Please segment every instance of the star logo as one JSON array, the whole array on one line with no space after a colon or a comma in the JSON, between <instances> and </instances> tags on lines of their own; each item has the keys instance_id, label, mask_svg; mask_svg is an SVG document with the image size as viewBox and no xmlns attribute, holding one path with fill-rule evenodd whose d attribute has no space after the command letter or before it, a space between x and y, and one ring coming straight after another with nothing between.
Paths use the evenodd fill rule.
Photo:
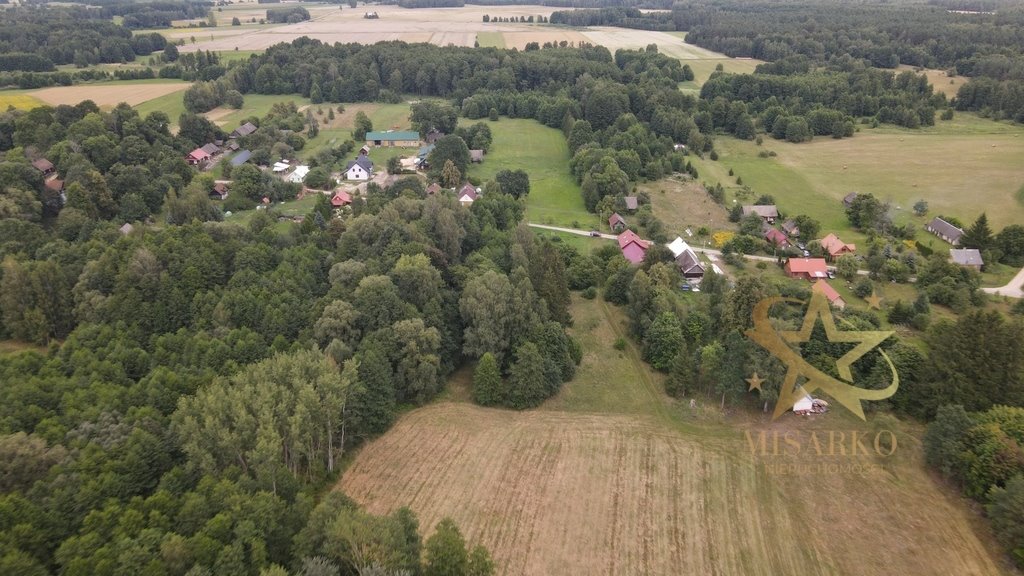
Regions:
<instances>
[{"instance_id":1,"label":"star logo","mask_svg":"<svg viewBox=\"0 0 1024 576\"><path fill-rule=\"evenodd\" d=\"M755 371L751 378L746 379L746 381L749 385L749 391L758 390L760 393L762 390L762 385L764 380L760 378L756 371Z\"/></svg>"},{"instance_id":2,"label":"star logo","mask_svg":"<svg viewBox=\"0 0 1024 576\"><path fill-rule=\"evenodd\" d=\"M754 327L745 334L782 362L788 368L775 408L773 420L792 407L798 399L796 392L798 378L802 376L807 380L801 387L808 393L821 389L860 418L865 419L861 401L885 399L893 395L898 387L899 379L892 362L883 350L878 350L893 374L891 384L884 389L874 390L859 388L853 385L851 365L867 353L876 348L894 332L888 331L843 331L836 328L835 320L823 294L814 291L800 329L795 331L775 331L768 316L771 306L777 303L804 303L796 299L774 297L763 300L756 305L754 311ZM820 320L829 341L855 344L856 345L835 362L841 380L821 371L804 360L794 346L809 341L815 325ZM761 381L755 372L754 377L746 381L753 387L756 378L759 390Z\"/></svg>"},{"instance_id":3,"label":"star logo","mask_svg":"<svg viewBox=\"0 0 1024 576\"><path fill-rule=\"evenodd\" d=\"M868 304L870 308L881 310L881 305L882 297L877 295L873 290L871 295L865 298L865 300Z\"/></svg>"}]
</instances>

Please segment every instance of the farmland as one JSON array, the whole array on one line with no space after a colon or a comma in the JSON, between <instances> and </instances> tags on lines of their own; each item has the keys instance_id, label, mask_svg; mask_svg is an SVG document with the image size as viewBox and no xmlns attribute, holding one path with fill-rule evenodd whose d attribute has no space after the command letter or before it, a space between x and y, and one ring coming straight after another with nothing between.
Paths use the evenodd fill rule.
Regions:
<instances>
[{"instance_id":1,"label":"farmland","mask_svg":"<svg viewBox=\"0 0 1024 576\"><path fill-rule=\"evenodd\" d=\"M579 186L571 174L568 166L569 154L564 135L558 130L546 127L534 120L502 118L499 122L489 122L493 135L493 144L483 163L470 167L469 175L484 181L492 178L498 171L508 169L523 169L530 175L531 192L528 198L527 219L532 222L580 227L586 227L596 223L596 217L585 210ZM462 119L464 125L476 122Z\"/></svg>"},{"instance_id":2,"label":"farmland","mask_svg":"<svg viewBox=\"0 0 1024 576\"><path fill-rule=\"evenodd\" d=\"M973 526L967 506L936 485L924 471L914 433L900 432L900 452L884 462L862 456L857 462L870 467L865 472L777 476L751 455L742 429L797 430L804 434L818 427L855 428L862 425L837 412L820 421L797 421L792 415L770 425L750 416L737 416L726 424L702 406L694 410L673 403L660 392L659 376L650 373L630 344L621 352L611 346L624 329L622 312L598 301L573 300L574 331L586 352L576 379L541 409L523 413L480 408L456 400L466 393L450 393L451 400L409 412L386 434L360 450L338 487L377 514L409 504L428 531L443 516L452 516L470 539L491 549L500 574L619 573L650 574L1001 574L986 534Z\"/></svg>"},{"instance_id":3,"label":"farmland","mask_svg":"<svg viewBox=\"0 0 1024 576\"><path fill-rule=\"evenodd\" d=\"M90 84L62 87L53 87L36 90L29 93L32 97L54 106L62 104L73 105L85 100L91 100L101 107L110 108L123 101L133 106L171 94L179 93L185 90L190 84L183 82L153 81L137 81L133 82Z\"/></svg>"},{"instance_id":4,"label":"farmland","mask_svg":"<svg viewBox=\"0 0 1024 576\"><path fill-rule=\"evenodd\" d=\"M0 110L7 110L10 106L20 110L28 110L45 104L42 101L28 93L28 91L18 90L0 92Z\"/></svg>"}]
</instances>

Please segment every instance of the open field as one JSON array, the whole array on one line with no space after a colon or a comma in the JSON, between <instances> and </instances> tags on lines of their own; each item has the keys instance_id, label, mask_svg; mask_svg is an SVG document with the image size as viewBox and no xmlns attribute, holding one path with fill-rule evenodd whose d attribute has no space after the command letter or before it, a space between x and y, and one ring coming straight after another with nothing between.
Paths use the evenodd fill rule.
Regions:
<instances>
[{"instance_id":1,"label":"open field","mask_svg":"<svg viewBox=\"0 0 1024 576\"><path fill-rule=\"evenodd\" d=\"M686 237L684 230L689 227L695 234L698 227L707 226L711 231L735 229L736 225L728 221L728 211L722 206L714 202L698 182L686 181L674 177L640 184L639 189L646 192L650 195L653 214L665 223L670 236L679 235Z\"/></svg>"},{"instance_id":2,"label":"open field","mask_svg":"<svg viewBox=\"0 0 1024 576\"><path fill-rule=\"evenodd\" d=\"M919 70L915 67L905 65L901 65L898 69L899 71L908 70L925 75L935 91L945 94L949 98L955 97L961 86L967 82L969 78L965 76L957 76L951 77L943 70L927 69Z\"/></svg>"},{"instance_id":3,"label":"open field","mask_svg":"<svg viewBox=\"0 0 1024 576\"><path fill-rule=\"evenodd\" d=\"M521 413L477 407L458 401L466 392L448 394L451 399L409 412L386 434L361 449L338 487L376 514L409 504L428 533L443 516L454 518L470 542L486 544L494 556L498 574L677 574L774 575L1003 574L987 532L964 502L936 484L923 470L916 433L899 432L899 452L883 462L877 456L853 458L865 471L784 475L766 465L848 462L843 458L752 456L743 430L792 430L806 440L810 431L862 429L867 426L836 411L816 421L789 416L771 424L752 414L741 414L726 425L703 406L694 411L672 402L657 390L657 378L640 365L634 346L616 352L611 345L624 328L622 312L601 302L573 299L574 332L584 343L585 357L575 380L541 409Z\"/></svg>"},{"instance_id":4,"label":"open field","mask_svg":"<svg viewBox=\"0 0 1024 576\"><path fill-rule=\"evenodd\" d=\"M51 105L58 105L62 104L73 105L85 100L91 100L101 107L112 107L122 102L135 106L167 95L184 91L190 84L185 82L151 81L137 81L135 82L88 84L74 86L46 88L30 92L31 96Z\"/></svg>"},{"instance_id":5,"label":"open field","mask_svg":"<svg viewBox=\"0 0 1024 576\"><path fill-rule=\"evenodd\" d=\"M477 44L481 47L505 48L506 46L504 37L501 33L493 32L479 32L476 36Z\"/></svg>"},{"instance_id":6,"label":"open field","mask_svg":"<svg viewBox=\"0 0 1024 576\"><path fill-rule=\"evenodd\" d=\"M168 117L172 126L177 126L180 115L186 112L183 101L184 90L170 93L134 106L141 116L145 117L150 113L156 111L164 112Z\"/></svg>"},{"instance_id":7,"label":"open field","mask_svg":"<svg viewBox=\"0 0 1024 576\"><path fill-rule=\"evenodd\" d=\"M850 229L841 200L849 191L871 193L892 204L896 222L913 222L922 227L932 215L945 214L970 223L984 210L995 230L1024 220L1024 207L1015 197L1024 180L1020 162L1024 155L1024 128L982 119L970 114L957 114L956 119L926 129L912 130L887 127L875 130L865 129L848 139L817 138L810 143L792 144L766 137L761 148L753 142L724 137L715 139L720 161L693 160L699 171L701 180L719 181L736 189L736 178L726 175L729 168L758 194L772 194L786 214L808 213L821 221L823 234L832 231L844 232L843 238L858 241L864 238ZM914 217L910 208L920 198L929 203L929 215L924 218ZM923 231L917 237L926 244L944 245ZM758 152L763 149L777 151L777 158L759 158Z\"/></svg>"},{"instance_id":8,"label":"open field","mask_svg":"<svg viewBox=\"0 0 1024 576\"><path fill-rule=\"evenodd\" d=\"M29 91L21 90L8 90L6 91L0 91L0 110L7 110L10 106L20 110L28 110L40 106L45 105L45 102L29 94Z\"/></svg>"},{"instance_id":9,"label":"open field","mask_svg":"<svg viewBox=\"0 0 1024 576\"><path fill-rule=\"evenodd\" d=\"M467 125L482 121L489 123L493 136L493 144L483 163L472 165L467 174L483 181L490 179L501 169L522 169L529 173L531 188L527 203L527 219L532 222L587 228L595 226L598 222L596 216L587 212L584 206L579 186L569 171L569 154L566 141L561 131L544 126L535 120L501 118L500 122L460 119L460 123Z\"/></svg>"}]
</instances>

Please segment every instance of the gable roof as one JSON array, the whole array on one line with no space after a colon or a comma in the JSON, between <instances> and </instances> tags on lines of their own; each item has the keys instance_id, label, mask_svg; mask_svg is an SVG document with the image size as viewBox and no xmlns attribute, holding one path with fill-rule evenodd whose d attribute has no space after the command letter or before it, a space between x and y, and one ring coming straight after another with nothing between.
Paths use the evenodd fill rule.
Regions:
<instances>
[{"instance_id":1,"label":"gable roof","mask_svg":"<svg viewBox=\"0 0 1024 576\"><path fill-rule=\"evenodd\" d=\"M247 150L243 150L237 154L230 160L230 164L234 167L240 166L248 161L251 157L251 151Z\"/></svg>"},{"instance_id":2,"label":"gable roof","mask_svg":"<svg viewBox=\"0 0 1024 576\"><path fill-rule=\"evenodd\" d=\"M841 295L824 279L818 279L812 286L812 291L819 292L823 294L827 298L830 303L834 304L838 301L843 299Z\"/></svg>"},{"instance_id":3,"label":"gable roof","mask_svg":"<svg viewBox=\"0 0 1024 576\"><path fill-rule=\"evenodd\" d=\"M626 196L624 199L625 205L628 210L636 210L638 206L638 201L636 196Z\"/></svg>"},{"instance_id":4,"label":"gable roof","mask_svg":"<svg viewBox=\"0 0 1024 576\"><path fill-rule=\"evenodd\" d=\"M468 198L470 201L474 201L478 198L478 194L475 187L471 184L467 183L459 190L458 194L458 198L460 201L464 198Z\"/></svg>"},{"instance_id":5,"label":"gable roof","mask_svg":"<svg viewBox=\"0 0 1024 576\"><path fill-rule=\"evenodd\" d=\"M789 240L785 233L777 229L769 227L764 233L765 240L780 246L787 245L789 244Z\"/></svg>"},{"instance_id":6,"label":"gable roof","mask_svg":"<svg viewBox=\"0 0 1024 576\"><path fill-rule=\"evenodd\" d=\"M338 190L331 199L332 206L338 207L343 206L352 202L351 195L347 192L343 190Z\"/></svg>"},{"instance_id":7,"label":"gable roof","mask_svg":"<svg viewBox=\"0 0 1024 576\"><path fill-rule=\"evenodd\" d=\"M197 148L189 153L188 157L192 158L196 160L200 160L205 159L210 157L210 154L206 152L203 148Z\"/></svg>"},{"instance_id":8,"label":"gable roof","mask_svg":"<svg viewBox=\"0 0 1024 576\"><path fill-rule=\"evenodd\" d=\"M356 159L347 163L346 171L351 170L353 166L359 166L368 173L372 172L373 166L373 162L369 160L369 158L361 155Z\"/></svg>"},{"instance_id":9,"label":"gable roof","mask_svg":"<svg viewBox=\"0 0 1024 576\"><path fill-rule=\"evenodd\" d=\"M927 225L928 230L934 233L947 238L952 242L958 242L964 232L963 230L946 221L939 217L934 217L932 221Z\"/></svg>"},{"instance_id":10,"label":"gable roof","mask_svg":"<svg viewBox=\"0 0 1024 576\"><path fill-rule=\"evenodd\" d=\"M258 127L250 122L246 122L237 128L231 134L238 137L246 136L256 131Z\"/></svg>"},{"instance_id":11,"label":"gable roof","mask_svg":"<svg viewBox=\"0 0 1024 576\"><path fill-rule=\"evenodd\" d=\"M851 205L854 200L858 195L858 192L849 192L843 199L843 204L847 206Z\"/></svg>"},{"instance_id":12,"label":"gable roof","mask_svg":"<svg viewBox=\"0 0 1024 576\"><path fill-rule=\"evenodd\" d=\"M645 249L649 247L650 242L642 239L634 232L630 230L626 230L617 236L617 239L620 249L631 243L635 243Z\"/></svg>"},{"instance_id":13,"label":"gable roof","mask_svg":"<svg viewBox=\"0 0 1024 576\"><path fill-rule=\"evenodd\" d=\"M211 143L208 143L201 147L201 149L211 156L220 152L220 148L215 144Z\"/></svg>"},{"instance_id":14,"label":"gable roof","mask_svg":"<svg viewBox=\"0 0 1024 576\"><path fill-rule=\"evenodd\" d=\"M791 236L799 236L799 227L794 219L790 219L782 224L782 230L787 234Z\"/></svg>"},{"instance_id":15,"label":"gable roof","mask_svg":"<svg viewBox=\"0 0 1024 576\"><path fill-rule=\"evenodd\" d=\"M302 182L310 170L310 167L306 165L298 165L295 169L288 177L289 182L298 183Z\"/></svg>"},{"instance_id":16,"label":"gable roof","mask_svg":"<svg viewBox=\"0 0 1024 576\"><path fill-rule=\"evenodd\" d=\"M432 144L446 134L436 129L431 129L426 135L425 140L428 144Z\"/></svg>"},{"instance_id":17,"label":"gable roof","mask_svg":"<svg viewBox=\"0 0 1024 576\"><path fill-rule=\"evenodd\" d=\"M980 251L976 249L950 249L951 261L957 265L966 266L983 266L984 264Z\"/></svg>"},{"instance_id":18,"label":"gable roof","mask_svg":"<svg viewBox=\"0 0 1024 576\"><path fill-rule=\"evenodd\" d=\"M702 263L693 251L688 249L674 259L683 274L692 274L696 272L703 273L705 269Z\"/></svg>"},{"instance_id":19,"label":"gable roof","mask_svg":"<svg viewBox=\"0 0 1024 576\"><path fill-rule=\"evenodd\" d=\"M763 218L778 218L778 211L776 205L744 205L742 208L742 213L744 217L752 213L756 213Z\"/></svg>"},{"instance_id":20,"label":"gable roof","mask_svg":"<svg viewBox=\"0 0 1024 576\"><path fill-rule=\"evenodd\" d=\"M54 170L54 165L48 160L44 158L40 158L31 162L32 166L41 172L46 172Z\"/></svg>"},{"instance_id":21,"label":"gable roof","mask_svg":"<svg viewBox=\"0 0 1024 576\"><path fill-rule=\"evenodd\" d=\"M119 230L120 233L126 235L130 233L134 230L134 226L130 223L126 223L120 227Z\"/></svg>"},{"instance_id":22,"label":"gable roof","mask_svg":"<svg viewBox=\"0 0 1024 576\"><path fill-rule=\"evenodd\" d=\"M471 161L482 162L484 155L484 151L481 149L470 149L469 152Z\"/></svg>"},{"instance_id":23,"label":"gable roof","mask_svg":"<svg viewBox=\"0 0 1024 576\"><path fill-rule=\"evenodd\" d=\"M212 191L220 195L225 195L228 191L227 184L220 182L218 182L213 185Z\"/></svg>"},{"instance_id":24,"label":"gable roof","mask_svg":"<svg viewBox=\"0 0 1024 576\"><path fill-rule=\"evenodd\" d=\"M790 258L786 264L786 268L790 273L805 274L815 278L823 278L827 277L827 266L824 258Z\"/></svg>"},{"instance_id":25,"label":"gable roof","mask_svg":"<svg viewBox=\"0 0 1024 576\"><path fill-rule=\"evenodd\" d=\"M832 256L836 256L844 251L855 251L856 249L855 245L842 242L834 233L830 233L820 241L822 248Z\"/></svg>"},{"instance_id":26,"label":"gable roof","mask_svg":"<svg viewBox=\"0 0 1024 576\"><path fill-rule=\"evenodd\" d=\"M439 184L435 182L426 188L426 193L431 195L439 192L443 189Z\"/></svg>"},{"instance_id":27,"label":"gable roof","mask_svg":"<svg viewBox=\"0 0 1024 576\"><path fill-rule=\"evenodd\" d=\"M47 188L56 192L62 192L64 185L64 181L58 178L52 178L45 181L44 184Z\"/></svg>"},{"instance_id":28,"label":"gable roof","mask_svg":"<svg viewBox=\"0 0 1024 576\"><path fill-rule=\"evenodd\" d=\"M613 214L608 221L610 226L614 228L615 224L621 224L626 227L626 221L617 213L613 213Z\"/></svg>"},{"instance_id":29,"label":"gable roof","mask_svg":"<svg viewBox=\"0 0 1024 576\"><path fill-rule=\"evenodd\" d=\"M366 133L365 140L370 141L420 141L419 133L414 131L374 131Z\"/></svg>"},{"instance_id":30,"label":"gable roof","mask_svg":"<svg viewBox=\"0 0 1024 576\"><path fill-rule=\"evenodd\" d=\"M678 257L684 252L690 250L690 248L687 244L681 237L677 236L672 242L665 245L672 253L674 257Z\"/></svg>"}]
</instances>

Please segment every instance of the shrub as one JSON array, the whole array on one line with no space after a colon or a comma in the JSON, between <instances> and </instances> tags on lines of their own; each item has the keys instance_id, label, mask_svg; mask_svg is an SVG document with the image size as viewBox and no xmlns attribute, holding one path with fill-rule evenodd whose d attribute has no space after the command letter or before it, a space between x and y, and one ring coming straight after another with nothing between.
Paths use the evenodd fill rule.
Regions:
<instances>
[{"instance_id":1,"label":"shrub","mask_svg":"<svg viewBox=\"0 0 1024 576\"><path fill-rule=\"evenodd\" d=\"M594 286L590 286L583 290L582 295L585 299L592 300L596 297L597 291Z\"/></svg>"},{"instance_id":2,"label":"shrub","mask_svg":"<svg viewBox=\"0 0 1024 576\"><path fill-rule=\"evenodd\" d=\"M614 348L621 351L625 349L626 345L625 338L620 337L615 340L613 346Z\"/></svg>"}]
</instances>

